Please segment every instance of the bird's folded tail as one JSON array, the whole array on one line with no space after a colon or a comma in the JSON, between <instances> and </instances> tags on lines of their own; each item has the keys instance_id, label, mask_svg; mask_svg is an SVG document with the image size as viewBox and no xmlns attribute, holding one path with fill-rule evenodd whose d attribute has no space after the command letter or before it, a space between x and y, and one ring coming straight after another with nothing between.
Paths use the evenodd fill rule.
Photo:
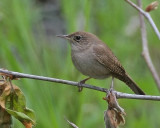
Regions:
<instances>
[{"instance_id":1,"label":"bird's folded tail","mask_svg":"<svg viewBox=\"0 0 160 128\"><path fill-rule=\"evenodd\" d=\"M126 74L124 78L123 76L123 79L118 78L127 84L135 94L144 95L146 94L137 86L137 84L127 75Z\"/></svg>"}]
</instances>

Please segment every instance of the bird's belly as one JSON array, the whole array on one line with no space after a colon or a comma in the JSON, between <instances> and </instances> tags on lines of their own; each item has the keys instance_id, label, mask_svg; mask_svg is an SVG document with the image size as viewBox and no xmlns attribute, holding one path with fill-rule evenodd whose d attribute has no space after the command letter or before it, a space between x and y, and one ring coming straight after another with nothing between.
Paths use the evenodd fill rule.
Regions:
<instances>
[{"instance_id":1,"label":"bird's belly","mask_svg":"<svg viewBox=\"0 0 160 128\"><path fill-rule=\"evenodd\" d=\"M72 60L75 66L82 74L93 78L102 79L106 78L110 76L110 71L102 65L96 60L92 54L88 54L85 52L81 53L75 54L77 53L72 54Z\"/></svg>"}]
</instances>

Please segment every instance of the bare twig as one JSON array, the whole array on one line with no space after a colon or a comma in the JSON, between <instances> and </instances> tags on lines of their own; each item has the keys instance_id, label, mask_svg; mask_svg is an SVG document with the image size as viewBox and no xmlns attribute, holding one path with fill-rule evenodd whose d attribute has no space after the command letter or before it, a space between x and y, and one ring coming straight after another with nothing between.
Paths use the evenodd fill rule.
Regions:
<instances>
[{"instance_id":1,"label":"bare twig","mask_svg":"<svg viewBox=\"0 0 160 128\"><path fill-rule=\"evenodd\" d=\"M147 95L143 95L129 94L116 91L113 92L116 94L117 99L123 98L128 99L135 99L148 100L152 100L159 101L160 99L159 100L160 96L155 96Z\"/></svg>"},{"instance_id":2,"label":"bare twig","mask_svg":"<svg viewBox=\"0 0 160 128\"><path fill-rule=\"evenodd\" d=\"M159 90L160 90L160 79L156 70L153 64L149 53L148 46L147 35L146 28L144 20L144 18L141 12L139 13L140 19L141 34L142 38L142 45L143 49L142 54L151 72L153 76ZM138 0L138 4L140 7L141 9L141 2L142 1Z\"/></svg>"},{"instance_id":3,"label":"bare twig","mask_svg":"<svg viewBox=\"0 0 160 128\"><path fill-rule=\"evenodd\" d=\"M65 84L68 85L78 86L78 82L71 81L60 79L53 78L49 77L40 76L27 74L16 72L6 70L2 69L0 69L0 74L3 75L12 75L12 77L17 78L24 78L35 79L39 80L48 81L52 82ZM151 100L160 101L160 96L143 95L130 94L118 92L119 91L113 91L115 94L117 98L135 99L147 100ZM86 88L87 88L103 92L107 93L108 91L108 89L95 86L86 84L82 84L83 87Z\"/></svg>"},{"instance_id":4,"label":"bare twig","mask_svg":"<svg viewBox=\"0 0 160 128\"><path fill-rule=\"evenodd\" d=\"M160 33L158 29L153 20L148 12L146 12L139 7L131 1L129 0L125 0L125 1L135 8L137 10L144 16L145 16L145 17L148 21L152 27L156 34L160 41Z\"/></svg>"},{"instance_id":5,"label":"bare twig","mask_svg":"<svg viewBox=\"0 0 160 128\"><path fill-rule=\"evenodd\" d=\"M6 70L2 69L0 69L0 71L1 75L6 74L13 75L14 78L24 78L35 79L39 80L48 81L52 82L65 84L67 85L78 86L78 82L77 82L66 80L59 79L55 78L40 76L35 75L27 74L16 72ZM99 91L103 92L107 92L107 89L91 85L86 84L82 84L83 87L88 88Z\"/></svg>"},{"instance_id":6,"label":"bare twig","mask_svg":"<svg viewBox=\"0 0 160 128\"><path fill-rule=\"evenodd\" d=\"M78 128L75 124L71 122L67 119L65 118L68 123L74 128Z\"/></svg>"},{"instance_id":7,"label":"bare twig","mask_svg":"<svg viewBox=\"0 0 160 128\"><path fill-rule=\"evenodd\" d=\"M159 31L156 26L149 13L148 13L141 9L141 4L142 3L138 0L138 4L140 7L139 7L135 4L129 0L124 0L127 2L132 6L139 11L140 19L141 32L142 38L142 45L143 49L142 54L153 76L159 90L160 90L160 79L156 70L153 64L149 53L148 44L147 37L146 28L144 20L144 19L143 15L144 16L146 17L153 28L158 37L160 37L160 35Z\"/></svg>"}]
</instances>

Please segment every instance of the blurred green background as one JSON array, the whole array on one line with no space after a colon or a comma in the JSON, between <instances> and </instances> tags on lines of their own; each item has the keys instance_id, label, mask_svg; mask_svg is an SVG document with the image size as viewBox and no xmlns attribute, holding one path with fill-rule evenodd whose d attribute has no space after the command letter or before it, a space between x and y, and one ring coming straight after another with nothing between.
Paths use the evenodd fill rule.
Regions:
<instances>
[{"instance_id":1,"label":"blurred green background","mask_svg":"<svg viewBox=\"0 0 160 128\"><path fill-rule=\"evenodd\" d=\"M70 80L79 81L85 78L85 76L81 75L74 67L71 61L69 43L55 36L59 34L68 34L80 30L91 32L95 34L108 44L108 45L119 59L126 70L138 85L148 94L159 95L159 92L151 74L144 60L141 55L142 51L141 35L139 25L138 12L129 5L123 0L96 0L94 1L88 0L19 0L0 0L0 67L19 72L46 76ZM107 103L101 99L106 95L103 93L87 89L84 89L82 93L78 93L77 88L60 84L28 79L22 79L18 81L14 81L15 84L19 86L26 96L28 107L35 111L37 122L36 128L57 128L70 127L64 118L65 117L72 122L81 128L104 128L103 113L107 108ZM125 128L156 128L160 127L160 102L120 99L119 102L127 114ZM158 72L160 71L160 42L153 31L148 22L146 22L148 37L149 47L153 62ZM100 80L90 79L87 83L108 88L111 82L110 78L106 80ZM124 92L131 93L133 92L123 83L118 80L115 80L115 90ZM150 12L158 28L160 28L160 21L159 8L156 11ZM23 126L18 120L14 119L14 128L23 128ZM144 9L153 0L148 0L143 2Z\"/></svg>"}]
</instances>

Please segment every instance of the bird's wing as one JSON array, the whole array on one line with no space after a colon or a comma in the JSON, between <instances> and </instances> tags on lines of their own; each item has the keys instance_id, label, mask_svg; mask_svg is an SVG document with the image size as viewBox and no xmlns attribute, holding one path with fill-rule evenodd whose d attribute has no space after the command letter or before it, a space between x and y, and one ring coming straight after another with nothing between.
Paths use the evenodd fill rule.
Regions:
<instances>
[{"instance_id":1,"label":"bird's wing","mask_svg":"<svg viewBox=\"0 0 160 128\"><path fill-rule=\"evenodd\" d=\"M122 66L119 61L109 48L104 44L98 44L93 47L93 52L97 61L105 67L113 74L116 76L123 76L125 75L125 71L123 67Z\"/></svg>"}]
</instances>

